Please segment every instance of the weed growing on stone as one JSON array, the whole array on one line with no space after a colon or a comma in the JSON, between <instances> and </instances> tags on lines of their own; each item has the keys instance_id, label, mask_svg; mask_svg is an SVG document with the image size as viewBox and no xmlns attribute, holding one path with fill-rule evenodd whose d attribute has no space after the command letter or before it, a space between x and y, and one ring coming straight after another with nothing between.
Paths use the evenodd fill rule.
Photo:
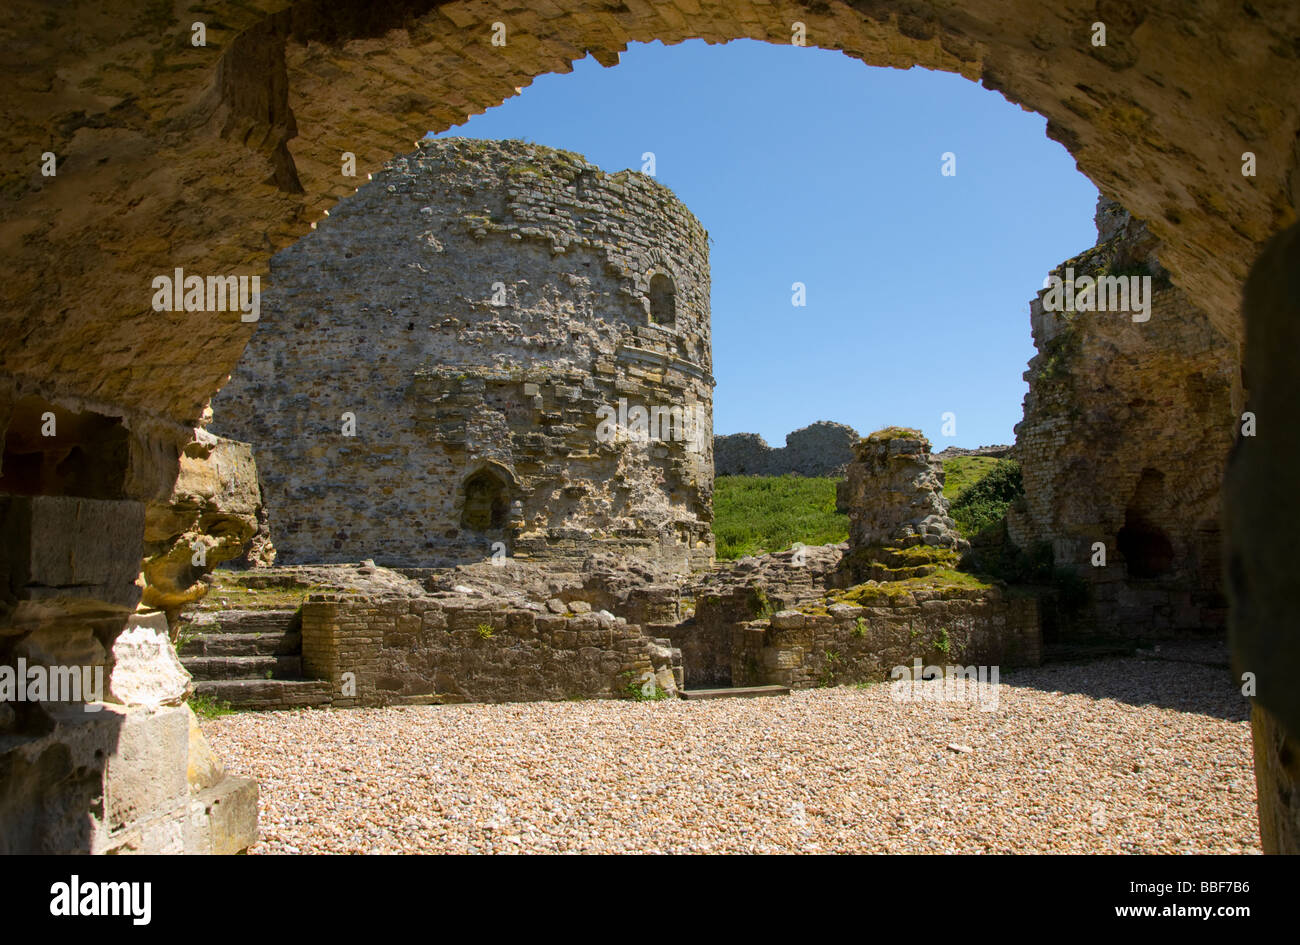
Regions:
<instances>
[{"instance_id":1,"label":"weed growing on stone","mask_svg":"<svg viewBox=\"0 0 1300 945\"><path fill-rule=\"evenodd\" d=\"M493 638L496 635L491 626L485 623L481 623L476 627L476 631L480 638L485 640Z\"/></svg>"},{"instance_id":2,"label":"weed growing on stone","mask_svg":"<svg viewBox=\"0 0 1300 945\"><path fill-rule=\"evenodd\" d=\"M197 717L205 719L215 718L231 714L235 711L227 701L214 699L202 694L196 694L189 699L188 704Z\"/></svg>"},{"instance_id":3,"label":"weed growing on stone","mask_svg":"<svg viewBox=\"0 0 1300 945\"><path fill-rule=\"evenodd\" d=\"M935 644L936 649L945 656L949 654L951 649L951 642L947 628L941 628Z\"/></svg>"},{"instance_id":4,"label":"weed growing on stone","mask_svg":"<svg viewBox=\"0 0 1300 945\"><path fill-rule=\"evenodd\" d=\"M836 683L836 674L840 661L840 654L834 650L828 650L824 652L825 666L820 681L821 687L833 687Z\"/></svg>"},{"instance_id":5,"label":"weed growing on stone","mask_svg":"<svg viewBox=\"0 0 1300 945\"><path fill-rule=\"evenodd\" d=\"M647 685L635 677L631 671L625 671L622 675L627 681L624 690L628 697L636 701L659 701L669 698L669 693L655 681L653 687L653 694L649 693Z\"/></svg>"}]
</instances>

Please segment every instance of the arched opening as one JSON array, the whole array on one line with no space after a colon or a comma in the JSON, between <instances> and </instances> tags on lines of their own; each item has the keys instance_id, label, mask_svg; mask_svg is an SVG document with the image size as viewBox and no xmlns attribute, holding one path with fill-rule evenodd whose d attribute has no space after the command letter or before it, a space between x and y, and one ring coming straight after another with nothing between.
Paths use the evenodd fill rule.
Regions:
<instances>
[{"instance_id":1,"label":"arched opening","mask_svg":"<svg viewBox=\"0 0 1300 945\"><path fill-rule=\"evenodd\" d=\"M461 518L461 524L463 528L481 532L498 531L504 528L509 514L510 501L508 485L497 475L490 470L480 470L466 479L462 489L464 503Z\"/></svg>"},{"instance_id":2,"label":"arched opening","mask_svg":"<svg viewBox=\"0 0 1300 945\"><path fill-rule=\"evenodd\" d=\"M1117 534L1117 546L1124 560L1127 573L1131 578L1150 579L1167 574L1173 566L1174 550L1167 531L1157 523L1163 511L1164 497L1164 474L1154 469L1145 469L1125 513L1125 523Z\"/></svg>"},{"instance_id":3,"label":"arched opening","mask_svg":"<svg viewBox=\"0 0 1300 945\"><path fill-rule=\"evenodd\" d=\"M583 49L610 65L629 41L704 36L713 43L748 35L789 44L790 26L784 8L759 6L743 15L715 3L692 15L671 4L601 5L579 0L558 3L554 18L521 12L509 22L511 45L466 57L470 43L486 43L497 11L419 1L375 13L373 5L302 3L264 18L253 9L218 2L209 18L217 59L211 68L189 68L192 49L174 42L139 42L138 24L111 32L90 58L73 42L30 67L52 92L21 111L18 149L35 153L47 146L76 172L83 199L70 201L64 181L16 181L5 219L49 220L48 229L12 226L4 240L17 272L48 272L47 278L15 280L6 289L6 317L21 345L6 353L6 372L67 402L96 398L139 422L163 417L173 428L131 460L139 479L174 459L176 429L192 422L239 355L251 326L205 313L153 314L139 304L138 273L171 272L173 265L258 266L355 186L339 172L339 141L355 150L361 177L430 126L448 127L518 91L541 72L564 71ZM1227 333L1239 340L1241 279L1266 238L1294 220L1295 102L1287 99L1300 65L1279 51L1278 32L1294 28L1283 4L1222 6L1189 15L1179 4L1157 3L1112 22L1109 46L1090 45L1088 22L1044 5L953 7L923 3L904 9L798 5L811 44L837 44L868 63L897 66L916 64L959 72L1050 118L1050 135L1065 144L1088 175L1157 231L1167 248L1161 259ZM152 56L154 73L168 78L141 92L137 115L153 115L166 102L170 120L120 122L114 98L87 94L103 87L107 69L144 72ZM178 178L158 173L164 162L205 183L201 198L224 211L170 219L170 240L143 239L173 207ZM1257 485L1285 475L1286 449L1243 451L1255 502L1273 498ZM1244 599L1253 604L1287 601L1267 567L1259 567ZM32 18L13 28L16 46L35 46L51 21ZM1268 388L1269 337L1251 374L1256 410ZM115 233L100 257L87 257L83 236L98 226ZM158 145L189 118L215 132ZM1256 620L1257 634L1281 637L1293 628L1286 620ZM1254 518L1242 525L1239 545L1269 541ZM144 198L123 204L121 181L150 182ZM1277 515L1284 535L1294 523L1291 506L1265 508L1259 522ZM164 15L156 24L159 37L173 36L181 24ZM1251 148L1251 176L1234 166L1243 147ZM48 118L85 109L91 113L60 124ZM1254 153L1274 156L1252 172ZM176 246L203 247L179 260ZM129 557L132 546L122 542L112 553ZM1275 81L1259 83L1261 61ZM74 76L65 65L86 60Z\"/></svg>"},{"instance_id":4,"label":"arched opening","mask_svg":"<svg viewBox=\"0 0 1300 945\"><path fill-rule=\"evenodd\" d=\"M676 295L673 280L667 274L657 273L651 277L648 292L650 307L650 320L654 324L666 327L674 327L676 322Z\"/></svg>"}]
</instances>

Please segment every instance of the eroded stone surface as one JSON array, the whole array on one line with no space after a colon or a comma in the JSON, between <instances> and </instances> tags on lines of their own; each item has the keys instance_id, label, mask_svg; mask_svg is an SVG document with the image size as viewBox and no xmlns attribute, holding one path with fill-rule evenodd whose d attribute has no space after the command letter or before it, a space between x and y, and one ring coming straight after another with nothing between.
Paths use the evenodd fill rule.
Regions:
<instances>
[{"instance_id":1,"label":"eroded stone surface","mask_svg":"<svg viewBox=\"0 0 1300 945\"><path fill-rule=\"evenodd\" d=\"M115 639L112 652L113 666L108 689L112 700L124 705L156 709L163 705L181 705L191 692L190 675L182 666L170 639L166 616L160 612L152 614L135 614L128 620L127 628Z\"/></svg>"},{"instance_id":2,"label":"eroded stone surface","mask_svg":"<svg viewBox=\"0 0 1300 945\"><path fill-rule=\"evenodd\" d=\"M855 449L855 457L837 491L837 504L848 511L850 518L850 545L855 552L873 558L895 551L919 548L953 552L964 551L968 543L958 534L943 492L944 473L941 465L930 458L930 443L919 431L901 428L886 428L860 440Z\"/></svg>"},{"instance_id":3,"label":"eroded stone surface","mask_svg":"<svg viewBox=\"0 0 1300 945\"><path fill-rule=\"evenodd\" d=\"M852 427L827 421L820 421L787 434L785 447L772 448L758 434L740 433L714 437L715 475L758 475L769 476L791 474L809 477L842 476L846 467L853 457L853 446L860 437Z\"/></svg>"},{"instance_id":4,"label":"eroded stone surface","mask_svg":"<svg viewBox=\"0 0 1300 945\"><path fill-rule=\"evenodd\" d=\"M199 428L181 454L179 475L168 500L150 503L146 509L143 606L165 611L174 625L181 609L202 599L208 588L202 577L221 563L247 555L253 564L267 566L274 561L275 553L264 518L257 473L250 445L216 437Z\"/></svg>"},{"instance_id":5,"label":"eroded stone surface","mask_svg":"<svg viewBox=\"0 0 1300 945\"><path fill-rule=\"evenodd\" d=\"M1133 304L1125 311L1051 311L1042 292L1031 303L1031 323L1038 352L1025 375L1030 385L1014 452L1022 471L1026 496L1008 512L1008 535L1022 548L1048 543L1055 565L1082 578L1092 589L1088 612L1071 632L1139 636L1224 627L1226 607L1222 583L1220 509L1223 468L1240 419L1233 406L1242 396L1234 346L1186 294L1171 285L1156 257L1158 247L1146 226L1103 197L1097 208L1098 245L1059 266L1054 274L1065 279L1067 267L1079 279L1117 274L1147 282L1151 290L1147 312Z\"/></svg>"},{"instance_id":6,"label":"eroded stone surface","mask_svg":"<svg viewBox=\"0 0 1300 945\"><path fill-rule=\"evenodd\" d=\"M264 296L264 321L232 380L214 401L215 427L253 442L269 509L272 535L285 563L340 562L371 556L383 565L426 566L485 559L495 553L579 559L598 548L665 561L680 569L704 566L712 557L712 390L707 233L671 193L644 174L606 174L576 155L519 142L441 139L393 161L313 232L274 260L275 287Z\"/></svg>"}]
</instances>

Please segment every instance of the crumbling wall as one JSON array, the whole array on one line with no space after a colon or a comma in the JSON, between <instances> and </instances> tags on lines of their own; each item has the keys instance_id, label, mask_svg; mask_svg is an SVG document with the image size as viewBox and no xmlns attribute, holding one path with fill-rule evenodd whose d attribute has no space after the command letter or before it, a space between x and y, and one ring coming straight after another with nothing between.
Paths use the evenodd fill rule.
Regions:
<instances>
[{"instance_id":1,"label":"crumbling wall","mask_svg":"<svg viewBox=\"0 0 1300 945\"><path fill-rule=\"evenodd\" d=\"M930 458L930 443L918 430L890 427L874 433L856 443L854 460L847 469L845 479L837 485L837 506L847 511L850 519L849 538L851 561L863 576L879 580L890 580L922 575L936 564L955 564L960 553L968 547L948 513L950 505L943 495L944 474L942 464Z\"/></svg>"},{"instance_id":2,"label":"crumbling wall","mask_svg":"<svg viewBox=\"0 0 1300 945\"><path fill-rule=\"evenodd\" d=\"M758 434L742 433L719 436L714 439L715 475L751 475L774 476L792 474L808 477L840 477L853 457L853 446L860 437L850 426L826 421L818 422L787 434L785 447L773 448Z\"/></svg>"},{"instance_id":3,"label":"crumbling wall","mask_svg":"<svg viewBox=\"0 0 1300 945\"><path fill-rule=\"evenodd\" d=\"M370 557L382 565L443 565L488 558L500 542L511 557L579 558L599 548L665 561L682 571L711 561L712 401L707 233L671 193L643 174L605 174L576 155L524 143L448 139L423 142L418 152L394 160L307 237L275 258L260 328L230 382L214 400L215 427L253 443L269 510L272 536L284 563L352 561Z\"/></svg>"},{"instance_id":4,"label":"crumbling wall","mask_svg":"<svg viewBox=\"0 0 1300 945\"><path fill-rule=\"evenodd\" d=\"M741 668L758 673L758 681L797 688L883 681L897 665L911 667L915 659L927 666L936 664L1009 668L1039 664L1042 655L1038 603L1034 598L1012 598L1000 589L921 588L902 592L884 586L860 588L853 602L832 602L829 607L779 611L767 619L750 622L739 628L748 644Z\"/></svg>"},{"instance_id":5,"label":"crumbling wall","mask_svg":"<svg viewBox=\"0 0 1300 945\"><path fill-rule=\"evenodd\" d=\"M628 697L631 687L672 696L683 683L681 652L647 637L639 627L605 612L531 609L482 598L457 596L376 598L313 594L302 608L302 654L305 673L331 681L335 706L460 702L540 701L573 698Z\"/></svg>"},{"instance_id":6,"label":"crumbling wall","mask_svg":"<svg viewBox=\"0 0 1300 945\"><path fill-rule=\"evenodd\" d=\"M1241 391L1234 346L1182 291L1171 285L1156 256L1157 245L1143 224L1103 197L1098 207L1099 244L1055 270L1062 279L1070 267L1076 280L1101 275L1148 276L1153 293L1148 313L1132 305L1125 311L1050 311L1044 304L1045 292L1031 302L1031 322L1037 353L1024 376L1029 384L1014 454L1021 467L1026 496L1008 512L1009 537L1022 548L1049 543L1055 565L1080 577L1091 589L1091 604L1068 633L1147 637L1170 632L1223 628L1226 610L1222 579L1220 495L1227 455L1242 418L1232 408Z\"/></svg>"}]
</instances>

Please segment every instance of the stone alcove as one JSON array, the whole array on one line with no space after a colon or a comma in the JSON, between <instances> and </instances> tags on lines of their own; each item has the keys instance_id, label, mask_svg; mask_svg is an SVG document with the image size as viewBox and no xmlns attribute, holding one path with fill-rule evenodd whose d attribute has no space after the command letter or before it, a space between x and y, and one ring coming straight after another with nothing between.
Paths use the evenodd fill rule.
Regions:
<instances>
[{"instance_id":1,"label":"stone alcove","mask_svg":"<svg viewBox=\"0 0 1300 945\"><path fill-rule=\"evenodd\" d=\"M511 502L510 487L505 477L490 467L484 467L474 472L465 479L461 489L463 505L460 522L463 528L482 533L499 532L506 528Z\"/></svg>"}]
</instances>

